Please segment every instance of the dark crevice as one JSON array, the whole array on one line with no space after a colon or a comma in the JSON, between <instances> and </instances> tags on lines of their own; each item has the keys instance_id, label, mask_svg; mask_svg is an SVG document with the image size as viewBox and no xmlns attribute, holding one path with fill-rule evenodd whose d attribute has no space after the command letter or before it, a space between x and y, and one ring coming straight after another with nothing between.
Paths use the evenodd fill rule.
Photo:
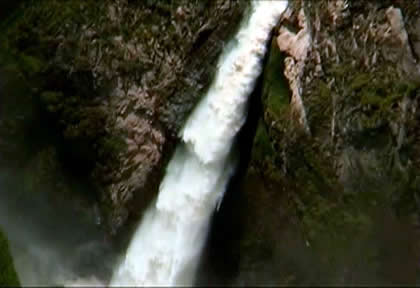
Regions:
<instances>
[{"instance_id":1,"label":"dark crevice","mask_svg":"<svg viewBox=\"0 0 420 288\"><path fill-rule=\"evenodd\" d=\"M199 49L205 42L206 44L207 39L209 39L211 34L214 32L215 28L213 27L208 27L208 28L201 30L198 35L195 42L194 42L192 47L191 50L194 51Z\"/></svg>"},{"instance_id":2,"label":"dark crevice","mask_svg":"<svg viewBox=\"0 0 420 288\"><path fill-rule=\"evenodd\" d=\"M413 42L412 37L411 38L409 34L408 40L409 48L411 51L411 53L417 64L418 62L419 64L420 59L416 52L414 48L415 46Z\"/></svg>"},{"instance_id":3,"label":"dark crevice","mask_svg":"<svg viewBox=\"0 0 420 288\"><path fill-rule=\"evenodd\" d=\"M225 195L219 208L214 214L211 221L209 233L198 270L197 274L196 285L201 286L223 285L228 285L237 275L239 271L240 252L240 241L242 236L243 228L240 217L240 211L244 200L243 185L251 157L251 153L259 119L262 117L262 105L263 81L264 75L262 72L257 80L255 88L250 97L247 119L237 136L233 145L233 151L239 159L236 170L229 182L226 189ZM270 53L271 45L271 41L267 41L267 53L263 60L263 67L265 67Z\"/></svg>"}]
</instances>

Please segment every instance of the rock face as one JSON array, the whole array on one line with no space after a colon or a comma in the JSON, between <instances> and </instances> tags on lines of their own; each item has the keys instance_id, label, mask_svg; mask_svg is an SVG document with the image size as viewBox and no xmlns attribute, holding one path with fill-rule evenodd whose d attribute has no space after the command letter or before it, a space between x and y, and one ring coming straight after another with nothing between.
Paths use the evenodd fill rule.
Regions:
<instances>
[{"instance_id":1,"label":"rock face","mask_svg":"<svg viewBox=\"0 0 420 288\"><path fill-rule=\"evenodd\" d=\"M254 140L250 165L243 183L242 199L222 222L235 223L239 235L226 230L226 234L241 244L219 258L228 263L238 261L238 274L232 284L303 285L348 284L383 285L418 285L420 246L419 224L420 194L420 13L418 1L387 0L381 1L344 0L328 1L293 0L276 29L260 92L263 109ZM208 86L215 71L215 64L224 44L234 32L248 1L192 1L70 0L66 1L44 0L22 7L22 16L11 20L0 39L0 168L12 174L14 191L31 196L46 190L53 205L71 202L88 221L95 221L113 235L141 217L141 213L155 195L165 166L177 142L177 134L185 118ZM224 260L230 253L235 254L235 261ZM225 242L224 236L219 236L218 241Z\"/></svg>"},{"instance_id":2,"label":"rock face","mask_svg":"<svg viewBox=\"0 0 420 288\"><path fill-rule=\"evenodd\" d=\"M61 186L54 194L68 195L67 200L75 197L68 184L53 176L65 168L83 183L90 183L85 190L99 206L109 231L115 234L129 219L138 220L144 208L156 194L165 163L169 159L177 139L177 134L185 118L208 86L216 68L215 64L224 44L234 32L247 6L247 1L169 1L69 1L62 3L51 0L21 7L23 15L7 27L2 42L1 61L2 89L8 97L2 98L2 113L0 145L6 156L1 160L14 164L20 156L23 167L29 163L45 163L43 172L31 174L31 179L38 178L41 186ZM48 135L31 148L26 147L23 140L34 135L38 138ZM26 156L21 154L22 149L30 150ZM23 103L19 108L15 101Z\"/></svg>"},{"instance_id":3,"label":"rock face","mask_svg":"<svg viewBox=\"0 0 420 288\"><path fill-rule=\"evenodd\" d=\"M326 284L379 284L412 285L418 282L420 247L420 234L418 229L420 206L420 167L419 68L419 1L302 1L292 1L288 11L284 14L273 42L272 52L266 68L262 99L264 112L255 137L251 163L244 184L244 204L240 207L244 234L239 247L241 256L236 284ZM397 267L396 262L406 264Z\"/></svg>"}]
</instances>

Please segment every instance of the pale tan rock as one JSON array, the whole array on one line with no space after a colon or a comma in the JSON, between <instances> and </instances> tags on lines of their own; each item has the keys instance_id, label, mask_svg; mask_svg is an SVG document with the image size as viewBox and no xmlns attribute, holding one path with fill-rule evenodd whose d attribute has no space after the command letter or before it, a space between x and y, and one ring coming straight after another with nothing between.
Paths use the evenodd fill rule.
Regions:
<instances>
[{"instance_id":1,"label":"pale tan rock","mask_svg":"<svg viewBox=\"0 0 420 288\"><path fill-rule=\"evenodd\" d=\"M308 30L306 26L306 19L302 8L299 13L298 20L299 25L301 30L296 34L292 32L287 28L282 25L279 30L279 34L277 38L277 42L279 49L283 52L285 52L291 56L296 60L304 60L306 57L308 49L310 45L310 36Z\"/></svg>"},{"instance_id":2,"label":"pale tan rock","mask_svg":"<svg viewBox=\"0 0 420 288\"><path fill-rule=\"evenodd\" d=\"M393 46L392 53L388 54L384 54L388 59L396 61L398 58L402 69L411 80L417 83L420 83L420 65L418 65L416 60L414 57L412 49L410 45L408 35L405 27L402 13L400 9L392 6L387 9L386 13L387 19L390 25L392 33L391 37L387 37L388 42Z\"/></svg>"},{"instance_id":3,"label":"pale tan rock","mask_svg":"<svg viewBox=\"0 0 420 288\"><path fill-rule=\"evenodd\" d=\"M349 13L347 9L348 7L348 1L346 0L337 0L333 1L328 1L327 8L333 25L336 26L346 17L350 14Z\"/></svg>"},{"instance_id":4,"label":"pale tan rock","mask_svg":"<svg viewBox=\"0 0 420 288\"><path fill-rule=\"evenodd\" d=\"M281 27L279 31L279 35L277 38L277 43L280 50L287 53L297 60L301 60L305 59L309 45L310 37L305 29L300 30L298 34L295 34L284 27Z\"/></svg>"},{"instance_id":5,"label":"pale tan rock","mask_svg":"<svg viewBox=\"0 0 420 288\"><path fill-rule=\"evenodd\" d=\"M305 108L301 96L303 68L304 68L304 62L307 56L311 43L311 37L307 26L306 19L303 9L300 9L298 16L298 21L300 28L301 28L297 34L291 32L288 28L281 26L279 30L279 35L276 37L278 48L289 56L285 58L285 67L284 74L289 82L289 87L292 92L291 105L293 112L298 121L307 133L310 133L307 123ZM284 17L292 15L286 13Z\"/></svg>"}]
</instances>

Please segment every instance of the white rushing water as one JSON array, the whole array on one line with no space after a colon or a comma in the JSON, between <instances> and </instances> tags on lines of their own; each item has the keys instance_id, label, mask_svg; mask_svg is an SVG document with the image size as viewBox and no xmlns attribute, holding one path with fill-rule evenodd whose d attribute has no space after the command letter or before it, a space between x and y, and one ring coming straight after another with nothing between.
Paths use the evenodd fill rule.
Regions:
<instances>
[{"instance_id":1,"label":"white rushing water","mask_svg":"<svg viewBox=\"0 0 420 288\"><path fill-rule=\"evenodd\" d=\"M228 46L230 51L225 51L219 61L219 70L207 94L192 113L179 135L183 141L178 147L167 168L166 174L160 186L160 191L157 199L147 211L133 238L124 258L114 273L110 286L161 286L192 285L202 249L206 239L208 227L212 213L223 196L225 188L234 168L234 162L229 155L234 138L246 119L246 107L248 98L262 69L262 58L266 51L266 43L272 29L287 6L287 2L276 0L252 1L252 10L248 17L242 22L238 33Z\"/></svg>"}]
</instances>

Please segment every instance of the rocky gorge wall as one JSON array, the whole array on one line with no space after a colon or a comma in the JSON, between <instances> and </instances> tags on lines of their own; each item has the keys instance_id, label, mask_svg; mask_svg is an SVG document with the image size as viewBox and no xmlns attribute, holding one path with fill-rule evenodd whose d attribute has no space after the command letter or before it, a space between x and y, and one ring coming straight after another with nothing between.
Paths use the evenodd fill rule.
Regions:
<instances>
[{"instance_id":1,"label":"rocky gorge wall","mask_svg":"<svg viewBox=\"0 0 420 288\"><path fill-rule=\"evenodd\" d=\"M213 241L233 243L229 249L211 252L222 254L216 264L228 263L237 268L227 272L216 269L225 284L310 285L339 284L418 284L420 183L419 93L420 19L418 2L393 0L379 1L322 1L294 0L276 27L261 87L253 93L262 107L253 143L249 166L241 182L237 199L227 195L229 202L239 201L218 221L225 223L224 232ZM119 236L141 217L142 211L156 194L166 164L177 142L177 131L212 79L217 58L247 7L247 1L110 1L45 0L37 2L30 1L10 20L0 41L0 166L16 173L16 192L35 197L40 191L47 193L52 206L72 205L77 215L104 228L107 233Z\"/></svg>"},{"instance_id":2,"label":"rocky gorge wall","mask_svg":"<svg viewBox=\"0 0 420 288\"><path fill-rule=\"evenodd\" d=\"M1 102L0 143L2 165L14 167L22 176L20 192L35 193L39 190L48 190L54 206L69 203L89 221L95 221L115 236L121 227L127 227L127 221L134 223L138 221L144 209L156 194L164 169L177 141L177 133L185 118L208 86L216 69L215 64L224 45L234 32L247 6L248 1L84 1L27 1L4 21L4 34L1 40L0 66L2 98Z\"/></svg>"},{"instance_id":3,"label":"rocky gorge wall","mask_svg":"<svg viewBox=\"0 0 420 288\"><path fill-rule=\"evenodd\" d=\"M243 184L244 201L236 213L240 213L243 233L239 246L240 261L235 284L332 285L413 285L418 282L420 247L419 218L420 214L419 157L420 140L419 136L420 32L419 1L303 1L293 1L281 20L272 43L272 51L265 71L262 101L264 110L255 136L250 167Z\"/></svg>"}]
</instances>

